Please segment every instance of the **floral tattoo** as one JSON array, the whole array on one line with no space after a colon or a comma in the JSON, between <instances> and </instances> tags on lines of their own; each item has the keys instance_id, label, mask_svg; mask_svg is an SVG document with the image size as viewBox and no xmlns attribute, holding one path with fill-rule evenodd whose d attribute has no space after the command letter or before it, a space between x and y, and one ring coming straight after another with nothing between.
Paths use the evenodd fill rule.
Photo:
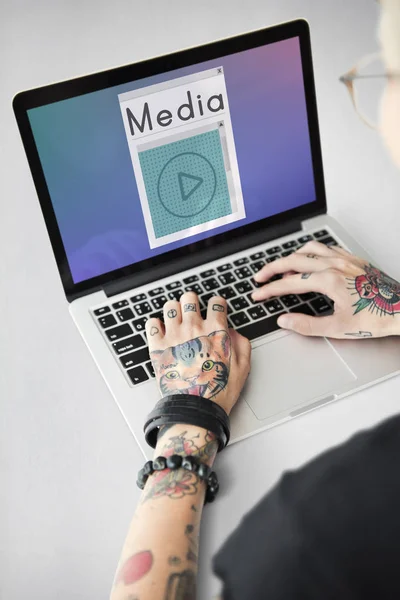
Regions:
<instances>
[{"instance_id":1,"label":"floral tattoo","mask_svg":"<svg viewBox=\"0 0 400 600\"><path fill-rule=\"evenodd\" d=\"M359 295L358 299L353 305L355 314L367 308L372 313L376 313L381 316L386 315L393 315L400 312L400 284L392 278L380 270L369 264L364 267L365 274L360 275L353 279L348 278L349 284L348 289L353 290L353 295Z\"/></svg>"}]
</instances>

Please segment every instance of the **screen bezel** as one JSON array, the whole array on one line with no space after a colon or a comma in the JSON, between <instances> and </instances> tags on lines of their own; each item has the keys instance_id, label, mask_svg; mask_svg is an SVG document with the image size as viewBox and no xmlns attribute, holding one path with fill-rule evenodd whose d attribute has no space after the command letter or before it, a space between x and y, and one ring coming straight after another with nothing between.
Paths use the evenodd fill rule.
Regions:
<instances>
[{"instance_id":1,"label":"screen bezel","mask_svg":"<svg viewBox=\"0 0 400 600\"><path fill-rule=\"evenodd\" d=\"M121 278L132 277L131 287L135 287L135 274L142 281L144 271L148 272L153 268L174 263L179 272L179 259L193 256L193 264L199 264L199 253L210 248L210 244L216 249L220 246L228 249L231 241L233 253L235 249L234 237L248 238L250 248L252 236L259 238L262 231L267 232L285 222L300 221L326 212L326 201L315 89L309 27L307 21L299 19L294 21L255 31L136 63L19 93L13 99L13 107L50 239L64 289L68 300L96 291ZM92 92L145 78L162 72L166 72L284 40L294 37L299 37L301 56L316 195L315 201L209 238L103 274L78 283L74 283L37 149L27 113L30 109Z\"/></svg>"}]
</instances>

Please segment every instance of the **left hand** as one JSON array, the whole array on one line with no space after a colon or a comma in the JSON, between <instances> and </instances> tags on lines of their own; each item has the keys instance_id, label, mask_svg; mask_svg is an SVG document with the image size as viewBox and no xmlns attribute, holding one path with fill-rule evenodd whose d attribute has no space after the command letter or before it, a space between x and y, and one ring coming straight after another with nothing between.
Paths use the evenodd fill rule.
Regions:
<instances>
[{"instance_id":1,"label":"left hand","mask_svg":"<svg viewBox=\"0 0 400 600\"><path fill-rule=\"evenodd\" d=\"M168 301L164 306L164 324L158 319L149 319L146 323L146 329L150 355L154 368L158 385L162 396L183 393L198 395L212 400L218 404L229 414L237 400L250 370L250 362L251 346L248 340L233 330L228 330L226 301L219 297L212 297L208 304L207 319L201 317L198 296L191 291L181 295L180 301Z\"/></svg>"}]
</instances>

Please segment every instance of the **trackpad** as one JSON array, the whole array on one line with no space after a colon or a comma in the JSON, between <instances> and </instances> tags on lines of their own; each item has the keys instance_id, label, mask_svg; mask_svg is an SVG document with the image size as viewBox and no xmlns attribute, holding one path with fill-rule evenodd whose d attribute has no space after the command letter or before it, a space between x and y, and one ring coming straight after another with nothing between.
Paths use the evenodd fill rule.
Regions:
<instances>
[{"instance_id":1,"label":"trackpad","mask_svg":"<svg viewBox=\"0 0 400 600\"><path fill-rule=\"evenodd\" d=\"M339 391L344 385L354 381L356 377L326 340L319 338L306 338L296 334L290 334L279 338L253 349L251 374L247 383L244 398L258 419L262 420L276 416L285 411L294 410L300 405Z\"/></svg>"}]
</instances>

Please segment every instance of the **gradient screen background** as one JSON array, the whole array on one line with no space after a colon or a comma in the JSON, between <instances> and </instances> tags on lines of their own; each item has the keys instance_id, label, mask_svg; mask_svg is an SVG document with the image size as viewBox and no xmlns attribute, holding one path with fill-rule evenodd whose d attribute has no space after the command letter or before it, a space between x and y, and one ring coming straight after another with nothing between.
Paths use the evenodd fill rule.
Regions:
<instances>
[{"instance_id":1,"label":"gradient screen background","mask_svg":"<svg viewBox=\"0 0 400 600\"><path fill-rule=\"evenodd\" d=\"M286 40L117 86L29 110L28 115L74 282L79 282L155 256L305 204L316 199L299 42L299 37ZM152 250L149 245L120 109L118 94L223 65L246 214L245 219Z\"/></svg>"}]
</instances>

